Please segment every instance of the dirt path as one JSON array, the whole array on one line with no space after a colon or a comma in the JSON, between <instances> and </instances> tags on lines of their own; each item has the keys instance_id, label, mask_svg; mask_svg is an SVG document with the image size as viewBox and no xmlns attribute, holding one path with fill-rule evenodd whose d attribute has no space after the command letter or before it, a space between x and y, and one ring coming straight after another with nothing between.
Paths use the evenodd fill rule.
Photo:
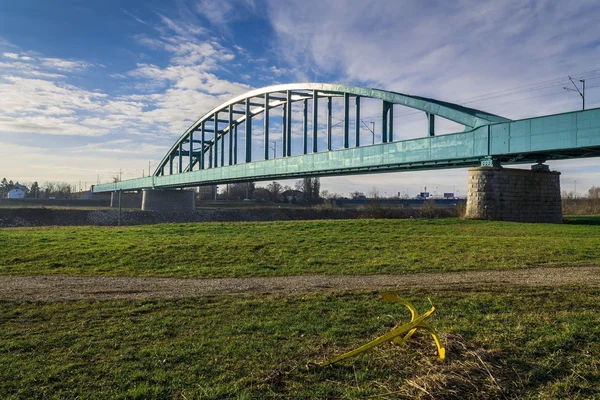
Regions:
<instances>
[{"instance_id":1,"label":"dirt path","mask_svg":"<svg viewBox=\"0 0 600 400\"><path fill-rule=\"evenodd\" d=\"M600 286L600 266L587 266L585 267L543 268L503 271L485 271L392 275L322 275L244 278L198 279L115 277L36 276L0 276L0 300L19 300L52 301L88 299L134 299L190 297L221 294L258 293L296 293L333 290L390 289L413 288L418 286L467 288L488 285L518 285L541 286L572 285Z\"/></svg>"}]
</instances>

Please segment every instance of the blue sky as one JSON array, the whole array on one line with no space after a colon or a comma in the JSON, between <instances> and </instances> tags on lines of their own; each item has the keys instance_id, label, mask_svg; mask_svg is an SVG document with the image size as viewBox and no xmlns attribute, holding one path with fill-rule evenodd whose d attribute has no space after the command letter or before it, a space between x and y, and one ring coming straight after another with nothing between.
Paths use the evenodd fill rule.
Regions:
<instances>
[{"instance_id":1,"label":"blue sky","mask_svg":"<svg viewBox=\"0 0 600 400\"><path fill-rule=\"evenodd\" d=\"M579 95L565 90L567 75L587 79L587 108L600 107L600 6L597 1L571 1L567 7L560 1L468 1L305 0L299 1L242 0L84 1L0 0L0 176L23 182L57 180L73 183L108 181L122 169L124 179L140 176L162 157L172 143L196 119L216 105L250 89L280 83L303 81L336 82L368 86L462 103L514 119L580 109ZM357 190L367 192L375 185L381 193L417 192L424 186L440 192L466 189L466 169L322 179L323 188L342 193ZM600 159L550 163L552 167L562 172L563 189L571 190L576 179L579 192L600 183ZM397 137L408 138L424 135L424 116L395 118ZM442 129L455 132L457 127L447 123ZM369 118L369 105L364 116Z\"/></svg>"}]
</instances>

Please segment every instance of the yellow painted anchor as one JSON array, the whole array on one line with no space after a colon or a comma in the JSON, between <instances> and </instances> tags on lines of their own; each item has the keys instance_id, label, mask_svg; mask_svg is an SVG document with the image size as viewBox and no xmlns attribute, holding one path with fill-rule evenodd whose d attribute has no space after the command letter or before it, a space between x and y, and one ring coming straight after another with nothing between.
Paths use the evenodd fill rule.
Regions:
<instances>
[{"instance_id":1,"label":"yellow painted anchor","mask_svg":"<svg viewBox=\"0 0 600 400\"><path fill-rule=\"evenodd\" d=\"M437 347L439 356L441 360L445 360L445 348L441 346L435 330L424 321L436 310L433 304L430 310L420 316L416 309L406 300L400 297L395 293L390 292L380 293L384 301L391 302L397 302L405 305L411 311L411 322L396 328L384 335L377 338L370 342L351 351L336 357L329 361L318 364L323 367L327 366L347 358L355 356L381 344L392 340L399 345L403 344L415 333L417 329L425 329L431 334ZM405 337L400 336L406 333Z\"/></svg>"}]
</instances>

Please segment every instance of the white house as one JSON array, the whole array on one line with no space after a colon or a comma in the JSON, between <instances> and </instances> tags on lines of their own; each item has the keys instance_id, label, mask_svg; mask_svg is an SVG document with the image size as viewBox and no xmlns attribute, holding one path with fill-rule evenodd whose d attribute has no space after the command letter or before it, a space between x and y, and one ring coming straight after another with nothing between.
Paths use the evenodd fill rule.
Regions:
<instances>
[{"instance_id":1,"label":"white house","mask_svg":"<svg viewBox=\"0 0 600 400\"><path fill-rule=\"evenodd\" d=\"M23 199L25 196L25 192L19 188L14 188L8 192L8 198L11 199Z\"/></svg>"},{"instance_id":2,"label":"white house","mask_svg":"<svg viewBox=\"0 0 600 400\"><path fill-rule=\"evenodd\" d=\"M26 195L29 191L29 190L26 186L21 184L18 182L16 182L13 187L15 189L19 189L25 193Z\"/></svg>"}]
</instances>

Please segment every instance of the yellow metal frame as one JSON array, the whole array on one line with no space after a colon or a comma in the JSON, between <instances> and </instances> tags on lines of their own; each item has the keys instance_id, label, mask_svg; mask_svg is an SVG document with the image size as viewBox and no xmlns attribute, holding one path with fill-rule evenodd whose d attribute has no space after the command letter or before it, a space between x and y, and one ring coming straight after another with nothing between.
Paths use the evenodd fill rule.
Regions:
<instances>
[{"instance_id":1,"label":"yellow metal frame","mask_svg":"<svg viewBox=\"0 0 600 400\"><path fill-rule=\"evenodd\" d=\"M377 338L370 342L351 351L338 356L329 361L318 364L323 367L351 357L355 356L381 344L393 340L395 344L402 345L415 333L417 329L425 329L431 334L437 347L439 356L441 360L445 360L445 348L441 346L437 333L425 320L435 311L435 307L432 305L431 309L420 316L415 307L406 300L400 297L395 293L390 292L380 293L384 301L389 302L397 302L406 306L411 313L411 322L396 328L384 335ZM406 333L404 337L400 336Z\"/></svg>"}]
</instances>

